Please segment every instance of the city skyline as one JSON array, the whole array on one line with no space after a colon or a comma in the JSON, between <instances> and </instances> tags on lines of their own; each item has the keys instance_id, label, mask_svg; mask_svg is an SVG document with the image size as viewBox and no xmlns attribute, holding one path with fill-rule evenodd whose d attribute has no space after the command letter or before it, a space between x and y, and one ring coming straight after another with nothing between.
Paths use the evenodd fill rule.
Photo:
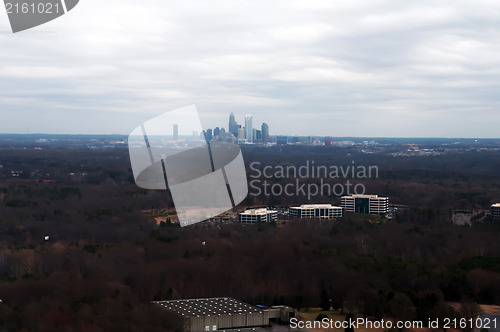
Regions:
<instances>
[{"instance_id":1,"label":"city skyline","mask_svg":"<svg viewBox=\"0 0 500 332\"><path fill-rule=\"evenodd\" d=\"M262 1L198 3L195 11L189 3L172 3L154 0L145 5L129 0L100 2L88 0L61 18L27 31L12 35L7 15L0 17L0 39L5 52L1 52L0 89L0 133L41 133L76 134L127 134L139 123L169 110L193 104L197 104L203 126L213 128L226 121L228 113L234 112L238 118L247 113L266 121L277 135L312 135L346 137L498 137L500 66L499 26L500 3L483 0L476 2L441 1L401 2L396 0L335 2L316 0L306 2L277 1L270 4Z\"/></svg>"}]
</instances>

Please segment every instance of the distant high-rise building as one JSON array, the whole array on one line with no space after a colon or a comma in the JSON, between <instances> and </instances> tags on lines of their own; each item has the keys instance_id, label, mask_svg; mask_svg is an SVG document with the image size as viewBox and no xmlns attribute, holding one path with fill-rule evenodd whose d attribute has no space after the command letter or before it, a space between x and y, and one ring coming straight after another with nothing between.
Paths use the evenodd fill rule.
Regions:
<instances>
[{"instance_id":1,"label":"distant high-rise building","mask_svg":"<svg viewBox=\"0 0 500 332\"><path fill-rule=\"evenodd\" d=\"M287 145L288 143L288 137L286 136L277 136L277 144L280 145Z\"/></svg>"},{"instance_id":2,"label":"distant high-rise building","mask_svg":"<svg viewBox=\"0 0 500 332\"><path fill-rule=\"evenodd\" d=\"M237 138L240 140L244 140L245 138L245 130L243 128L239 128L238 131Z\"/></svg>"},{"instance_id":3,"label":"distant high-rise building","mask_svg":"<svg viewBox=\"0 0 500 332\"><path fill-rule=\"evenodd\" d=\"M193 141L198 141L199 139L199 135L197 131L193 131L192 135L193 137Z\"/></svg>"},{"instance_id":4,"label":"distant high-rise building","mask_svg":"<svg viewBox=\"0 0 500 332\"><path fill-rule=\"evenodd\" d=\"M231 113L229 118L229 122L228 131L234 135L236 137L238 136L238 132L239 126L235 119L234 113Z\"/></svg>"},{"instance_id":5,"label":"distant high-rise building","mask_svg":"<svg viewBox=\"0 0 500 332\"><path fill-rule=\"evenodd\" d=\"M217 126L214 130L213 135L215 136L219 136L220 134L220 128L218 127Z\"/></svg>"},{"instance_id":6,"label":"distant high-rise building","mask_svg":"<svg viewBox=\"0 0 500 332\"><path fill-rule=\"evenodd\" d=\"M262 134L262 138L263 142L269 142L269 127L267 123L263 123L261 127Z\"/></svg>"},{"instance_id":7,"label":"distant high-rise building","mask_svg":"<svg viewBox=\"0 0 500 332\"><path fill-rule=\"evenodd\" d=\"M173 124L173 137L174 141L177 141L178 139L178 124Z\"/></svg>"},{"instance_id":8,"label":"distant high-rise building","mask_svg":"<svg viewBox=\"0 0 500 332\"><path fill-rule=\"evenodd\" d=\"M248 113L245 117L245 134L247 142L252 143L253 143L253 128L252 123L253 119L253 115L249 114Z\"/></svg>"},{"instance_id":9,"label":"distant high-rise building","mask_svg":"<svg viewBox=\"0 0 500 332\"><path fill-rule=\"evenodd\" d=\"M259 130L254 129L255 135L255 140L262 141L262 132L263 131Z\"/></svg>"},{"instance_id":10,"label":"distant high-rise building","mask_svg":"<svg viewBox=\"0 0 500 332\"><path fill-rule=\"evenodd\" d=\"M207 129L205 133L205 139L209 142L211 141L213 136L212 133L212 129Z\"/></svg>"},{"instance_id":11,"label":"distant high-rise building","mask_svg":"<svg viewBox=\"0 0 500 332\"><path fill-rule=\"evenodd\" d=\"M331 146L331 137L327 136L326 138L325 136L324 144L325 142L325 146Z\"/></svg>"}]
</instances>

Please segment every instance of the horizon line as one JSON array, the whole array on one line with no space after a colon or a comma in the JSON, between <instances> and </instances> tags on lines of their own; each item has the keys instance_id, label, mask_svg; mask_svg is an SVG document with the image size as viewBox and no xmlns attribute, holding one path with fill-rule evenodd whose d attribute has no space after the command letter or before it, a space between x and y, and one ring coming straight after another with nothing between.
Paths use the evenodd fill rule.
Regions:
<instances>
[{"instance_id":1,"label":"horizon line","mask_svg":"<svg viewBox=\"0 0 500 332\"><path fill-rule=\"evenodd\" d=\"M296 135L278 134L268 135L274 137L280 136L295 137L316 137L323 138L327 137L334 138L351 138L358 139L362 138L383 139L477 139L500 140L500 137L482 137L478 136L468 137L457 137L435 136L341 136L319 135ZM1 133L0 131L0 136L14 135L19 136L24 136L49 135L56 136L122 136L126 137L130 135L125 134L109 133L94 133L90 134L80 133ZM181 135L184 136L190 136L188 135Z\"/></svg>"}]
</instances>

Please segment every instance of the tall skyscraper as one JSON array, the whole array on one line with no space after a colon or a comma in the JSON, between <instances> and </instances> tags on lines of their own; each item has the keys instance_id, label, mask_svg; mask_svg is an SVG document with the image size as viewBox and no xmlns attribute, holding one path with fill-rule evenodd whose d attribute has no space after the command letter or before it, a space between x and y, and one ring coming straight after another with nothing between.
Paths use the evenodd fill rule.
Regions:
<instances>
[{"instance_id":1,"label":"tall skyscraper","mask_svg":"<svg viewBox=\"0 0 500 332\"><path fill-rule=\"evenodd\" d=\"M253 128L252 124L253 116L254 115L248 114L245 117L245 131L246 139L248 143L253 143Z\"/></svg>"},{"instance_id":2,"label":"tall skyscraper","mask_svg":"<svg viewBox=\"0 0 500 332\"><path fill-rule=\"evenodd\" d=\"M261 127L262 137L263 142L269 142L269 127L267 123L263 123Z\"/></svg>"},{"instance_id":3,"label":"tall skyscraper","mask_svg":"<svg viewBox=\"0 0 500 332\"><path fill-rule=\"evenodd\" d=\"M238 135L238 128L239 128L238 124L235 119L234 113L231 113L229 119L229 124L228 131L234 135L236 138Z\"/></svg>"},{"instance_id":4,"label":"tall skyscraper","mask_svg":"<svg viewBox=\"0 0 500 332\"><path fill-rule=\"evenodd\" d=\"M207 129L205 132L205 137L206 141L210 142L212 139L212 129Z\"/></svg>"},{"instance_id":5,"label":"tall skyscraper","mask_svg":"<svg viewBox=\"0 0 500 332\"><path fill-rule=\"evenodd\" d=\"M173 137L174 141L177 141L178 139L178 124L173 124Z\"/></svg>"}]
</instances>

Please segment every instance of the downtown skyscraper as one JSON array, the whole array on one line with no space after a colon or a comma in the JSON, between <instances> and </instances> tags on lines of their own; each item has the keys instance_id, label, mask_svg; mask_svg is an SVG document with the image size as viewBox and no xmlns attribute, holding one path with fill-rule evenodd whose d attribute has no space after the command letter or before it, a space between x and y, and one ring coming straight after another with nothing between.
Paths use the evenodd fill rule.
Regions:
<instances>
[{"instance_id":1,"label":"downtown skyscraper","mask_svg":"<svg viewBox=\"0 0 500 332\"><path fill-rule=\"evenodd\" d=\"M236 137L238 137L238 132L239 126L235 119L234 113L231 112L229 119L229 122L228 131L234 135Z\"/></svg>"},{"instance_id":2,"label":"downtown skyscraper","mask_svg":"<svg viewBox=\"0 0 500 332\"><path fill-rule=\"evenodd\" d=\"M269 128L268 124L264 122L261 126L262 140L264 142L269 142Z\"/></svg>"},{"instance_id":3,"label":"downtown skyscraper","mask_svg":"<svg viewBox=\"0 0 500 332\"><path fill-rule=\"evenodd\" d=\"M247 114L245 117L245 131L246 141L249 143L253 143L253 128L252 124L253 116L252 114Z\"/></svg>"}]
</instances>

